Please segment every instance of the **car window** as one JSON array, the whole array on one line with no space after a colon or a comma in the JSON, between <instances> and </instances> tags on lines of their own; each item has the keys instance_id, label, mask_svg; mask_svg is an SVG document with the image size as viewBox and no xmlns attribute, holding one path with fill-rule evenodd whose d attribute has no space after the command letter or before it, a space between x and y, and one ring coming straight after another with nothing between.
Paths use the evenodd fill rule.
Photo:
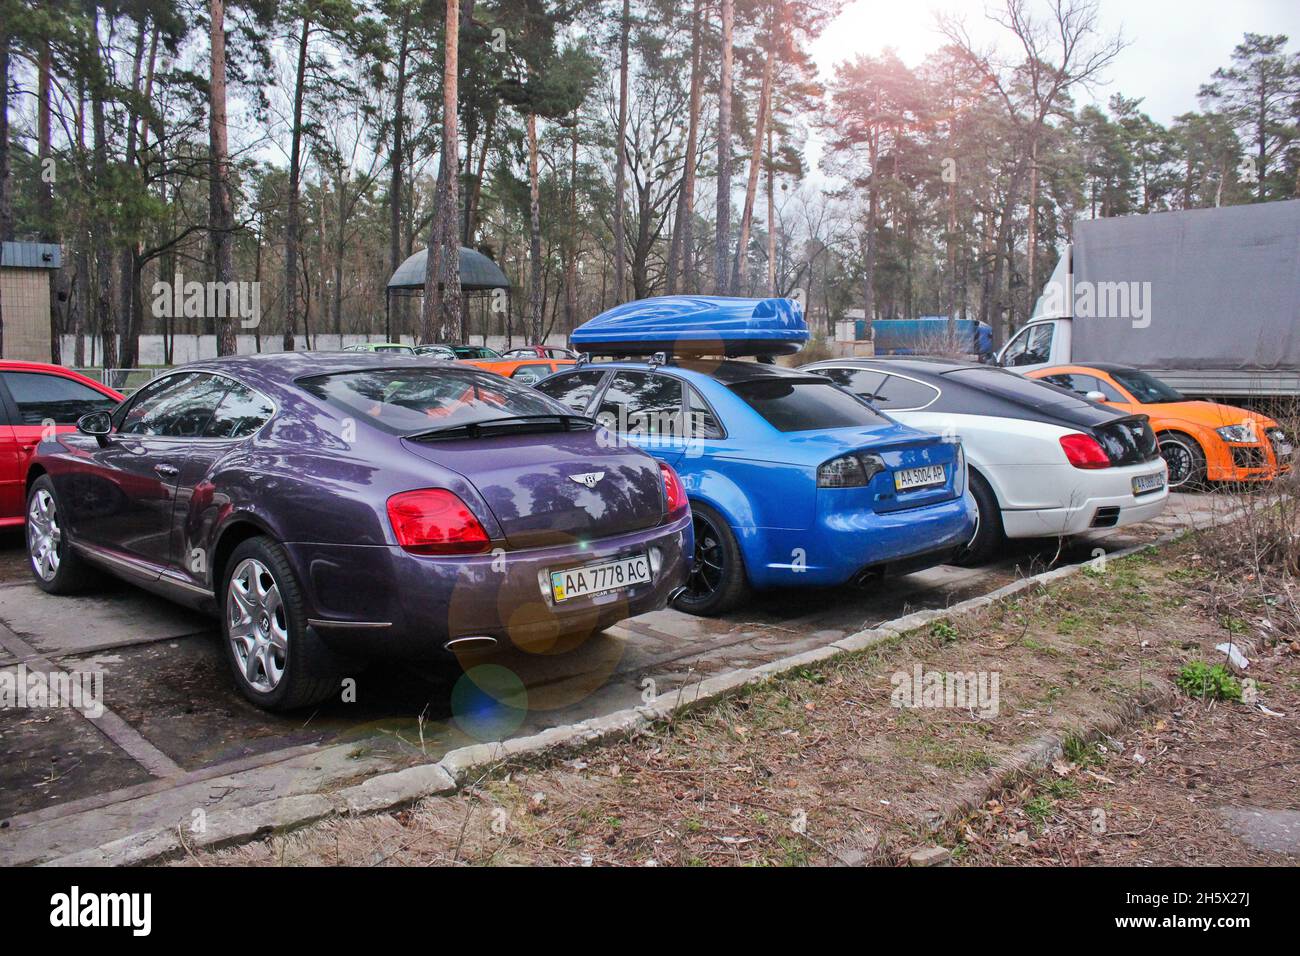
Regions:
<instances>
[{"instance_id":1,"label":"car window","mask_svg":"<svg viewBox=\"0 0 1300 956\"><path fill-rule=\"evenodd\" d=\"M1073 373L1060 373L1048 376L1043 376L1041 380L1075 392L1086 397L1089 392L1100 392L1105 396L1107 401L1116 402L1126 402L1125 398L1110 384L1095 376Z\"/></svg>"},{"instance_id":2,"label":"car window","mask_svg":"<svg viewBox=\"0 0 1300 956\"><path fill-rule=\"evenodd\" d=\"M938 390L929 385L897 375L888 375L877 389L874 403L881 409L893 409L902 410L923 408L933 402L938 396Z\"/></svg>"},{"instance_id":3,"label":"car window","mask_svg":"<svg viewBox=\"0 0 1300 956\"><path fill-rule=\"evenodd\" d=\"M336 407L393 434L405 435L520 416L561 415L563 411L538 392L491 373L460 369L414 367L397 369L379 369L331 374L299 380L299 384L308 392Z\"/></svg>"},{"instance_id":4,"label":"car window","mask_svg":"<svg viewBox=\"0 0 1300 956\"><path fill-rule=\"evenodd\" d=\"M202 437L215 410L231 383L226 379L200 373L186 373L159 380L145 387L127 409L118 427L120 433L129 435L178 438Z\"/></svg>"},{"instance_id":5,"label":"car window","mask_svg":"<svg viewBox=\"0 0 1300 956\"><path fill-rule=\"evenodd\" d=\"M540 363L520 365L511 375L511 379L526 385L533 385L550 374L553 369L549 363Z\"/></svg>"},{"instance_id":6,"label":"car window","mask_svg":"<svg viewBox=\"0 0 1300 956\"><path fill-rule=\"evenodd\" d=\"M241 384L232 382L203 433L203 437L214 438L238 439L250 436L269 420L274 412L274 406L267 398Z\"/></svg>"},{"instance_id":7,"label":"car window","mask_svg":"<svg viewBox=\"0 0 1300 956\"><path fill-rule=\"evenodd\" d=\"M1182 394L1158 379L1142 371L1134 369L1112 370L1110 374L1124 387L1129 390L1140 403L1145 404L1180 402L1185 400Z\"/></svg>"},{"instance_id":8,"label":"car window","mask_svg":"<svg viewBox=\"0 0 1300 956\"><path fill-rule=\"evenodd\" d=\"M579 372L552 377L538 383L536 389L580 413L585 413L593 395L605 374L605 370L588 370Z\"/></svg>"},{"instance_id":9,"label":"car window","mask_svg":"<svg viewBox=\"0 0 1300 956\"><path fill-rule=\"evenodd\" d=\"M1017 366L1046 363L1050 361L1051 345L1055 328L1054 322L1043 322L1026 328L1013 342L1013 346L1007 352L1003 363L1009 366Z\"/></svg>"},{"instance_id":10,"label":"car window","mask_svg":"<svg viewBox=\"0 0 1300 956\"><path fill-rule=\"evenodd\" d=\"M680 380L668 375L634 371L619 371L614 377L604 394L596 419L607 428L621 433L650 436L662 435L683 436L683 384Z\"/></svg>"},{"instance_id":11,"label":"car window","mask_svg":"<svg viewBox=\"0 0 1300 956\"><path fill-rule=\"evenodd\" d=\"M817 429L880 425L891 421L859 399L829 382L772 378L739 383L731 386L731 390L780 432L791 432Z\"/></svg>"},{"instance_id":12,"label":"car window","mask_svg":"<svg viewBox=\"0 0 1300 956\"><path fill-rule=\"evenodd\" d=\"M81 416L93 411L110 410L117 406L117 401L86 385L61 375L35 372L5 372L0 374L12 397L18 412L17 424L40 425L50 419L59 425L74 425Z\"/></svg>"},{"instance_id":13,"label":"car window","mask_svg":"<svg viewBox=\"0 0 1300 956\"><path fill-rule=\"evenodd\" d=\"M847 367L836 367L832 368L815 369L816 373L826 377L836 384L869 401L875 401L876 394L885 377L884 373L875 370Z\"/></svg>"},{"instance_id":14,"label":"car window","mask_svg":"<svg viewBox=\"0 0 1300 956\"><path fill-rule=\"evenodd\" d=\"M725 437L725 432L711 409L693 386L686 385L688 399L690 422L690 436L705 439L719 439Z\"/></svg>"}]
</instances>

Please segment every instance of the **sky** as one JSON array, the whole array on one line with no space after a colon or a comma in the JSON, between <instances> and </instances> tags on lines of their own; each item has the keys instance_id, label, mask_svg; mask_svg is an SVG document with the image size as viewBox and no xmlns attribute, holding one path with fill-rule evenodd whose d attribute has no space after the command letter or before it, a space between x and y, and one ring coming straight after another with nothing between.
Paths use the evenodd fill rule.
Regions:
<instances>
[{"instance_id":1,"label":"sky","mask_svg":"<svg viewBox=\"0 0 1300 956\"><path fill-rule=\"evenodd\" d=\"M1176 115L1198 108L1196 93L1217 67L1229 65L1232 50L1245 32L1290 35L1292 50L1300 49L1300 0L1099 0L1101 27L1108 32L1121 31L1130 44L1113 63L1106 78L1110 83L1097 89L1095 99L1103 105L1112 93L1121 92L1127 97L1144 97L1143 110L1159 123L1168 124ZM943 42L934 27L936 11L945 11L964 16L969 30L978 41L988 42L1005 31L985 20L985 0L853 0L813 46L814 57L827 78L836 63L862 53L875 53L891 45L906 64L914 67ZM1083 92L1075 98L1082 104L1090 98Z\"/></svg>"}]
</instances>

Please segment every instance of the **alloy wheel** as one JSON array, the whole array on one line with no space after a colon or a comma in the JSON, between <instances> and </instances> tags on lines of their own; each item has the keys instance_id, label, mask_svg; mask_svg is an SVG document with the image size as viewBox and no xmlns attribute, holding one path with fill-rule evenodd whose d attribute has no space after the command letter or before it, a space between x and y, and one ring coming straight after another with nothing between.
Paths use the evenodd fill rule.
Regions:
<instances>
[{"instance_id":1,"label":"alloy wheel","mask_svg":"<svg viewBox=\"0 0 1300 956\"><path fill-rule=\"evenodd\" d=\"M59 549L62 538L55 502L48 489L41 488L33 495L29 506L27 520L27 536L29 556L36 574L44 581L49 582L57 576L61 559Z\"/></svg>"},{"instance_id":2,"label":"alloy wheel","mask_svg":"<svg viewBox=\"0 0 1300 956\"><path fill-rule=\"evenodd\" d=\"M249 686L260 692L268 693L274 690L283 676L288 654L288 622L278 584L269 568L256 558L245 558L236 568L230 579L227 597L227 617L229 638L242 676Z\"/></svg>"},{"instance_id":3,"label":"alloy wheel","mask_svg":"<svg viewBox=\"0 0 1300 956\"><path fill-rule=\"evenodd\" d=\"M1194 467L1194 461L1191 451L1181 442L1174 440L1168 440L1160 444L1160 452L1167 464L1169 473L1167 485L1171 488L1178 488L1188 483L1191 478Z\"/></svg>"},{"instance_id":4,"label":"alloy wheel","mask_svg":"<svg viewBox=\"0 0 1300 956\"><path fill-rule=\"evenodd\" d=\"M725 555L720 534L709 519L698 512L693 512L693 524L695 543L694 558L686 586L687 592L694 600L706 599L721 587L725 573Z\"/></svg>"}]
</instances>

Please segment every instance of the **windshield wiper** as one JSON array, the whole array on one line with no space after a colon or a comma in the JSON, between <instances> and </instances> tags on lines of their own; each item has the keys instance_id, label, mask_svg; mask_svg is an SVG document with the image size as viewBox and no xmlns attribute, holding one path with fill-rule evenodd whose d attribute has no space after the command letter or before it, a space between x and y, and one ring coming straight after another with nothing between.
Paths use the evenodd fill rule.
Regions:
<instances>
[{"instance_id":1,"label":"windshield wiper","mask_svg":"<svg viewBox=\"0 0 1300 956\"><path fill-rule=\"evenodd\" d=\"M582 415L548 414L506 416L452 425L447 425L402 436L408 440L435 440L459 437L479 438L484 428L512 423L537 426L552 421L563 431L588 430L595 427L597 423L592 419Z\"/></svg>"}]
</instances>

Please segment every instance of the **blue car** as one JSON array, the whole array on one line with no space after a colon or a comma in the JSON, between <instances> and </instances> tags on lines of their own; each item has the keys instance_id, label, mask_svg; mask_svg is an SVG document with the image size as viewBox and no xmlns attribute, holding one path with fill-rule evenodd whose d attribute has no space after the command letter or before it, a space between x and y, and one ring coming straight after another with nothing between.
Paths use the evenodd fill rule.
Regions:
<instances>
[{"instance_id":1,"label":"blue car","mask_svg":"<svg viewBox=\"0 0 1300 956\"><path fill-rule=\"evenodd\" d=\"M684 486L693 512L695 555L687 586L675 606L697 615L715 615L742 604L752 589L786 586L837 586L874 572L915 570L945 562L971 541L977 519L960 444L901 425L822 377L756 361L700 357L700 350L738 357L749 349L763 356L795 350L807 334L796 305L788 300L715 299L668 297L627 304L596 318L574 333L574 345L624 354L654 349L663 354L576 366L546 378L534 387L605 426L605 441L635 444L675 468ZM711 340L697 333L712 322L723 330ZM748 326L734 323L737 313L750 317ZM657 325L671 330L667 336L654 333Z\"/></svg>"}]
</instances>

